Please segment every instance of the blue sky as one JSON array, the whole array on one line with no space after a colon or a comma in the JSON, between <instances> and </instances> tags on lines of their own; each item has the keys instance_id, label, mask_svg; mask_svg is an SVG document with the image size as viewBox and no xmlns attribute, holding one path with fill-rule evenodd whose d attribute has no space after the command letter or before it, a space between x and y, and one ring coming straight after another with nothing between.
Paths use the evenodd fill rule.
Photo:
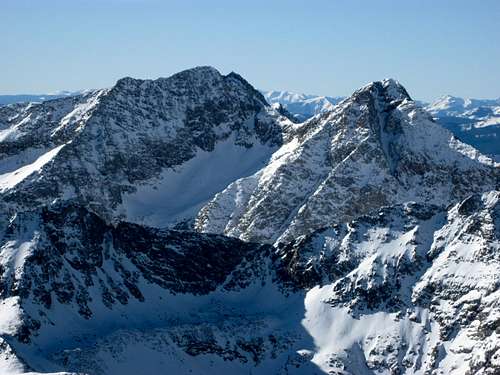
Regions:
<instances>
[{"instance_id":1,"label":"blue sky","mask_svg":"<svg viewBox=\"0 0 500 375\"><path fill-rule=\"evenodd\" d=\"M157 78L197 65L213 65L223 73L237 71L257 88L287 90L328 95L347 95L365 83L387 77L394 77L403 83L414 98L429 100L448 93L468 97L500 97L500 1L496 0L349 0L285 0L220 1L214 0L64 0L0 0L0 31L2 35L0 67L0 93L43 93L66 89L109 87L120 77Z\"/></svg>"}]
</instances>

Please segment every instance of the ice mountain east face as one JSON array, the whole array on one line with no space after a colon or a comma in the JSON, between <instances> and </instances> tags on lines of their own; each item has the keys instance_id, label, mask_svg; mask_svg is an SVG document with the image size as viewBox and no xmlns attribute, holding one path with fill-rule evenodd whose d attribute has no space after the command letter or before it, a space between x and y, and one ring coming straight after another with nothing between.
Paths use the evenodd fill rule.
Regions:
<instances>
[{"instance_id":1,"label":"ice mountain east face","mask_svg":"<svg viewBox=\"0 0 500 375\"><path fill-rule=\"evenodd\" d=\"M412 201L445 206L478 191L487 191L498 187L498 169L492 161L478 153L475 149L456 140L451 133L434 123L430 115L414 103L401 85L392 79L365 86L336 106L333 110L296 127L294 136L274 154L270 163L253 175L236 181L219 194L199 212L196 223L197 229L204 232L223 233L246 240L272 243L285 242L335 222L349 220L383 206Z\"/></svg>"},{"instance_id":2,"label":"ice mountain east face","mask_svg":"<svg viewBox=\"0 0 500 375\"><path fill-rule=\"evenodd\" d=\"M437 125L430 114L414 103L402 85L392 80L370 83L324 113L298 124L281 108L273 108L262 95L237 74L222 75L211 67L198 67L156 81L122 78L114 87L35 104L13 104L0 107L0 374L50 373L117 374L341 374L345 375L402 374L496 374L500 371L499 242L500 235L499 166Z\"/></svg>"},{"instance_id":3,"label":"ice mountain east face","mask_svg":"<svg viewBox=\"0 0 500 375\"><path fill-rule=\"evenodd\" d=\"M457 138L479 150L480 152L500 161L500 148L499 144L500 134L500 99L467 99L446 95L431 103L416 102L427 110L434 118L436 122L452 132ZM294 93L286 91L261 91L268 102L287 111L290 118L297 122L303 122L319 114L331 111L335 105L342 101L345 97L320 96Z\"/></svg>"}]
</instances>

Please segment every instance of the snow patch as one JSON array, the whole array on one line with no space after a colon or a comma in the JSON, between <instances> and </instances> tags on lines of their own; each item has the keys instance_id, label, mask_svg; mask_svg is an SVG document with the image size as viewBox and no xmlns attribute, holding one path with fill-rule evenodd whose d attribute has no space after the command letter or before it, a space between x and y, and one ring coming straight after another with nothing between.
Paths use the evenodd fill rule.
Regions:
<instances>
[{"instance_id":1,"label":"snow patch","mask_svg":"<svg viewBox=\"0 0 500 375\"><path fill-rule=\"evenodd\" d=\"M63 144L47 152L39 157L32 163L24 166L14 171L6 173L0 175L0 194L7 190L11 189L21 182L33 173L41 170L43 166L50 162L59 152L65 144Z\"/></svg>"},{"instance_id":2,"label":"snow patch","mask_svg":"<svg viewBox=\"0 0 500 375\"><path fill-rule=\"evenodd\" d=\"M194 217L201 207L217 193L239 178L251 175L264 166L269 159L274 149L257 141L249 148L235 144L234 135L218 143L213 151L209 152L198 149L197 154L191 159L180 166L165 170L158 178L138 187L136 192L123 196L123 207L127 220L156 227L161 227Z\"/></svg>"}]
</instances>

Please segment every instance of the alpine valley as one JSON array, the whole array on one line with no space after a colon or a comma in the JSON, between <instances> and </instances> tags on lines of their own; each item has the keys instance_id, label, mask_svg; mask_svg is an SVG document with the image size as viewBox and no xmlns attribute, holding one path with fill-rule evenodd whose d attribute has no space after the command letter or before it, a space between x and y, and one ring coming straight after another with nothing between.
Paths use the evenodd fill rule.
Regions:
<instances>
[{"instance_id":1,"label":"alpine valley","mask_svg":"<svg viewBox=\"0 0 500 375\"><path fill-rule=\"evenodd\" d=\"M346 98L295 97L288 93L261 93L235 72L224 76L212 67L198 67L156 80L120 79L112 88L74 93L39 103L16 103L0 107L0 374L86 374L90 375L223 374L304 374L383 375L500 374L500 165L493 155L499 144L489 140L482 153L453 135L441 121L453 119L467 135L492 126L496 109L448 97L427 107L415 102L401 84L391 79L369 83ZM295 107L278 104L286 100L303 103Z\"/></svg>"}]
</instances>

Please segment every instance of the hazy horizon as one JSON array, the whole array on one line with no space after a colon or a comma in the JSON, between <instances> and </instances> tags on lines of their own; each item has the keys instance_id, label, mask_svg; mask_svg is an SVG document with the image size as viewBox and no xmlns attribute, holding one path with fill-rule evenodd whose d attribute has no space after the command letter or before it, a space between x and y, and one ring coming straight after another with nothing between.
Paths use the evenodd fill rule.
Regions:
<instances>
[{"instance_id":1,"label":"hazy horizon","mask_svg":"<svg viewBox=\"0 0 500 375\"><path fill-rule=\"evenodd\" d=\"M318 95L347 96L366 83L390 77L399 80L415 99L430 101L447 94L472 98L500 98L500 70L497 66L500 56L500 32L495 22L500 18L500 2L491 0L478 2L445 0L438 2L427 0L414 3L385 0L377 2L349 1L324 1L310 2L290 1L235 3L225 0L212 3L198 1L116 0L99 1L95 0L64 2L60 0L37 2L22 0L5 0L0 17L0 30L8 36L4 42L4 58L0 63L0 94L43 94L63 90L71 91L112 86L122 76L153 79L168 76L182 70L201 65L212 65L224 74L235 70L257 88L264 90L281 90Z\"/></svg>"}]
</instances>

